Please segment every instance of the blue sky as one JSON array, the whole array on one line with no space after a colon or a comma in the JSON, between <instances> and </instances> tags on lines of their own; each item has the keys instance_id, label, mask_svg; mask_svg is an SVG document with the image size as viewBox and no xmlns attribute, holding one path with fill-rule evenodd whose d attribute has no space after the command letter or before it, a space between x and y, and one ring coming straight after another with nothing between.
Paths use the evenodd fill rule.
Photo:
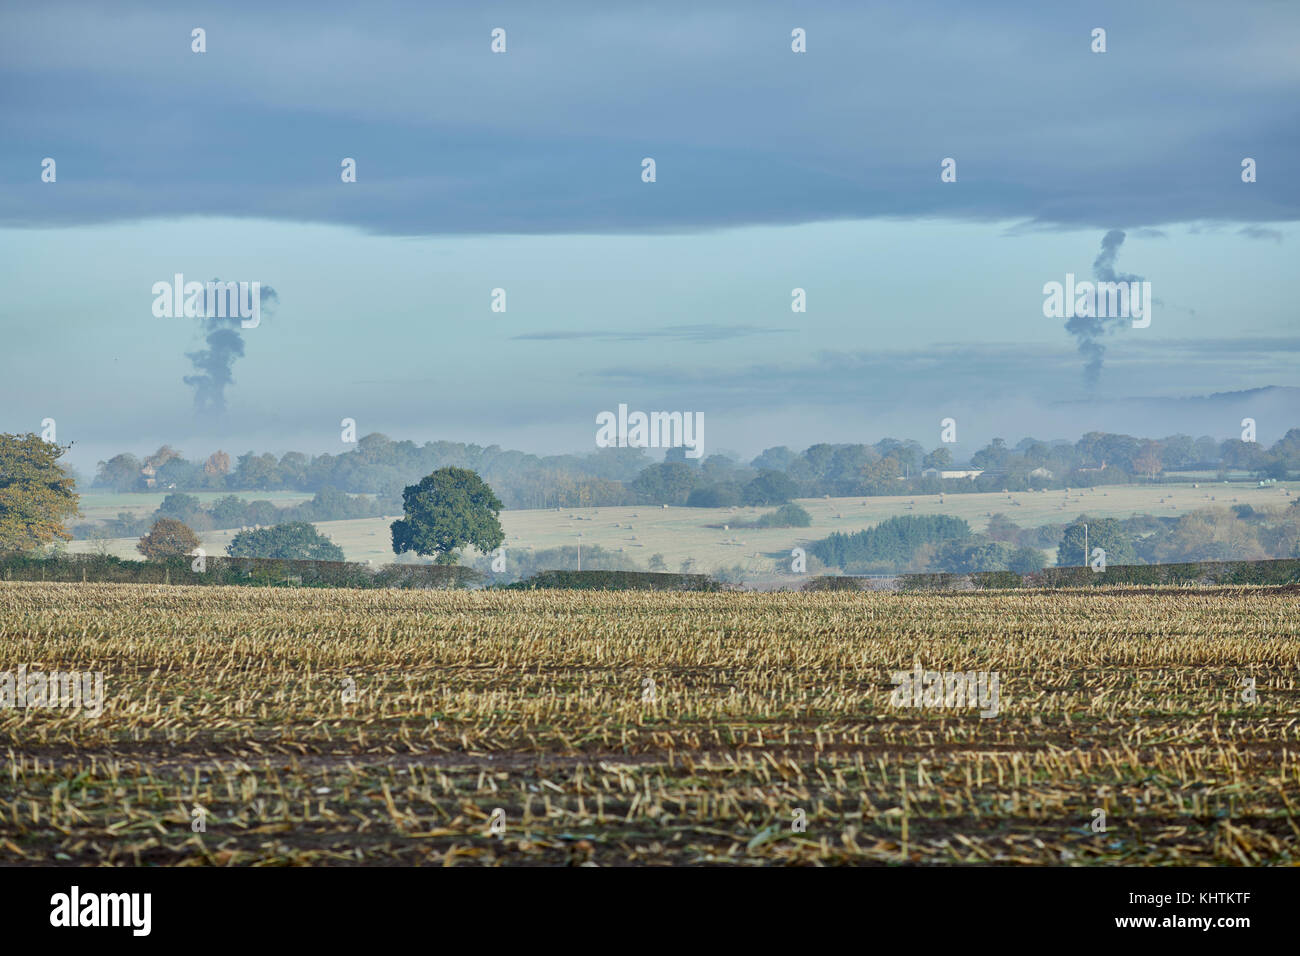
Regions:
<instances>
[{"instance_id":1,"label":"blue sky","mask_svg":"<svg viewBox=\"0 0 1300 956\"><path fill-rule=\"evenodd\" d=\"M997 436L1075 437L1092 426L1152 435L1179 428L1226 438L1237 423L1196 412L1149 417L1142 402L1299 384L1294 287L1300 114L1300 9L1291 3L1131 4L697 4L633 11L593 4L367 5L37 5L0 11L0 430L28 431L53 416L82 468L116 449L149 450L168 440L190 455L269 449L337 450L340 418L399 437L493 442L537 452L592 449L597 412L618 407L705 412L709 452L900 436L937 444L938 417L956 416L963 445ZM154 318L150 286L174 275L260 281L276 288L280 304L258 329L247 330L221 415L197 414L184 378L205 331L197 320ZM1125 230L1117 268L1150 280L1157 303L1151 328L1110 334L1101 379L1089 385L1073 338L1041 312L1044 282L1088 275L1107 230ZM1260 416L1263 440L1300 423L1290 399ZM939 182L942 158L957 159L958 182ZM341 158L357 159L357 183L340 182ZM790 52L792 28L807 30L807 54ZM1092 28L1107 29L1107 53L1090 52ZM793 287L807 289L808 312L790 312ZM507 30L507 53L490 52L492 28ZM207 30L207 53L191 53L192 28ZM507 312L490 311L491 289L506 288ZM57 182L40 181L45 156L57 160ZM1240 181L1245 156L1257 162L1258 182ZM640 180L645 156L656 159L657 182Z\"/></svg>"}]
</instances>

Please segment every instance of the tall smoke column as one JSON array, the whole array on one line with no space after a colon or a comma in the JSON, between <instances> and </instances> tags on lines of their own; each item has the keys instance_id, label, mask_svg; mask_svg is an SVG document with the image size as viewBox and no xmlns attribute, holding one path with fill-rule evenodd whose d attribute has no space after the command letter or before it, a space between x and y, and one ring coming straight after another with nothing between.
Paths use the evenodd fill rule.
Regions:
<instances>
[{"instance_id":1,"label":"tall smoke column","mask_svg":"<svg viewBox=\"0 0 1300 956\"><path fill-rule=\"evenodd\" d=\"M1105 317L1075 315L1066 322L1066 330L1078 339L1078 350L1085 358L1084 374L1086 383L1091 387L1098 384L1106 347L1096 340L1108 331L1112 331L1128 319L1118 316ZM1114 268L1117 257L1126 235L1122 230L1114 229L1107 232L1103 238L1100 251L1093 264L1093 278L1100 282L1123 282L1142 281L1142 277L1136 275L1117 273Z\"/></svg>"},{"instance_id":2,"label":"tall smoke column","mask_svg":"<svg viewBox=\"0 0 1300 956\"><path fill-rule=\"evenodd\" d=\"M197 412L218 414L225 409L225 389L233 383L233 366L236 360L244 356L245 346L240 330L242 321L238 316L223 318L211 315L200 320L217 327L206 336L206 349L186 353L194 368L196 374L184 376L184 383L195 388L194 403ZM278 301L278 294L270 286L261 286L260 291L260 308L265 316Z\"/></svg>"}]
</instances>

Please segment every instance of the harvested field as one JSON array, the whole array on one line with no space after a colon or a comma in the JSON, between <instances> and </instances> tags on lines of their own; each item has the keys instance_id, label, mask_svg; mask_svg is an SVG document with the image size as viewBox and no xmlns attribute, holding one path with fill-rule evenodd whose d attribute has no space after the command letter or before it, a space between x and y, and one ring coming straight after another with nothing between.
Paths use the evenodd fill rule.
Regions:
<instances>
[{"instance_id":1,"label":"harvested field","mask_svg":"<svg viewBox=\"0 0 1300 956\"><path fill-rule=\"evenodd\" d=\"M1292 864L1299 863L1300 593L1262 587L947 593L785 593L433 592L164 587L0 582L0 672L103 672L103 714L49 705L0 709L0 864L228 865L1045 864ZM945 684L948 700L900 704L892 674L915 669L973 678ZM953 690L980 686L981 699L957 701Z\"/></svg>"}]
</instances>

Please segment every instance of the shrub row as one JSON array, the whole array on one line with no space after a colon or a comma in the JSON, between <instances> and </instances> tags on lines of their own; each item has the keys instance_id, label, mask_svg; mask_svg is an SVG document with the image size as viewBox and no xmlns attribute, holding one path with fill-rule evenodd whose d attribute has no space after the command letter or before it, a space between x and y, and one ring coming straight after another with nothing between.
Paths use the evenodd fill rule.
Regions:
<instances>
[{"instance_id":1,"label":"shrub row","mask_svg":"<svg viewBox=\"0 0 1300 956\"><path fill-rule=\"evenodd\" d=\"M893 576L897 583L896 587L883 589L888 590L944 590L953 589L968 584L969 576L945 572L920 574L902 574ZM847 575L849 576L821 576L811 579L801 587L800 591L861 591L876 590L872 577ZM1020 575L1011 573L1018 582Z\"/></svg>"},{"instance_id":2,"label":"shrub row","mask_svg":"<svg viewBox=\"0 0 1300 956\"><path fill-rule=\"evenodd\" d=\"M1275 559L1274 560L1111 566L1103 572L1094 572L1088 567L1048 568L1037 574L1026 575L1022 585L1053 587L1116 584L1150 585L1183 584L1278 585L1300 582L1300 559ZM981 584L977 581L977 586L1004 586Z\"/></svg>"},{"instance_id":3,"label":"shrub row","mask_svg":"<svg viewBox=\"0 0 1300 956\"><path fill-rule=\"evenodd\" d=\"M689 574L604 570L582 571L550 570L540 572L525 580L501 586L506 589L534 589L545 588L583 590L670 590L714 592L724 590L721 583L704 574Z\"/></svg>"},{"instance_id":4,"label":"shrub row","mask_svg":"<svg viewBox=\"0 0 1300 956\"><path fill-rule=\"evenodd\" d=\"M477 586L486 576L470 567L447 565L386 565L377 568L359 563L220 557L206 557L203 571L194 571L191 557L155 562L130 561L111 556L83 554L40 557L19 553L0 553L0 579L24 581L102 582L170 584L382 588L441 588ZM909 574L897 576L902 590L1002 589L1022 587L1052 588L1124 584L1139 585L1221 584L1232 585L1282 585L1300 583L1300 559L1111 566L1101 573L1086 567L1050 568L1024 575L1009 571ZM722 591L726 586L708 575L604 570L582 571L550 570L502 587L513 589L634 590ZM803 584L803 591L867 590L872 586L869 578L849 576L818 576Z\"/></svg>"},{"instance_id":5,"label":"shrub row","mask_svg":"<svg viewBox=\"0 0 1300 956\"><path fill-rule=\"evenodd\" d=\"M806 582L799 590L807 592L836 591L849 591L868 590L869 578L855 576L817 576Z\"/></svg>"},{"instance_id":6,"label":"shrub row","mask_svg":"<svg viewBox=\"0 0 1300 956\"><path fill-rule=\"evenodd\" d=\"M1051 588L1117 585L1171 585L1194 584L1257 585L1286 585L1300 582L1300 558L1252 561L1110 566L1103 572L1095 572L1089 567L1064 567L1048 568L1036 573L1022 574L1010 571L990 571L967 574L943 573L898 574L898 587L903 590L1001 589L1024 587ZM870 579L856 576L823 576L811 579L800 589L806 591L867 590L871 588Z\"/></svg>"},{"instance_id":7,"label":"shrub row","mask_svg":"<svg viewBox=\"0 0 1300 956\"><path fill-rule=\"evenodd\" d=\"M195 571L190 557L154 562L130 561L111 556L81 554L42 558L18 553L0 554L0 580L123 583L379 588L440 588L469 586L483 580L483 575L468 567L440 565L388 565L375 568L361 563L222 557L205 557L203 571Z\"/></svg>"}]
</instances>

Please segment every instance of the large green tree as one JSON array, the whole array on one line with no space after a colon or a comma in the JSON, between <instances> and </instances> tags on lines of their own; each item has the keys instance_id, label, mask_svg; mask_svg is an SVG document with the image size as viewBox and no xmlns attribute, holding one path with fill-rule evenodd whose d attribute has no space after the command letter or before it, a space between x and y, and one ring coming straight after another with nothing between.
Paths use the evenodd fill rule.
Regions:
<instances>
[{"instance_id":1,"label":"large green tree","mask_svg":"<svg viewBox=\"0 0 1300 956\"><path fill-rule=\"evenodd\" d=\"M200 499L193 495L176 492L167 495L159 506L156 512L158 517L172 518L179 522L193 525L195 517L201 514L203 510Z\"/></svg>"},{"instance_id":2,"label":"large green tree","mask_svg":"<svg viewBox=\"0 0 1300 956\"><path fill-rule=\"evenodd\" d=\"M286 560L345 561L345 555L342 549L308 522L290 522L272 527L239 532L227 547L227 554L233 557L267 558Z\"/></svg>"},{"instance_id":3,"label":"large green tree","mask_svg":"<svg viewBox=\"0 0 1300 956\"><path fill-rule=\"evenodd\" d=\"M237 465L230 482L234 487L261 490L275 489L283 483L277 459L270 453L264 453L260 456L251 451L239 457Z\"/></svg>"},{"instance_id":4,"label":"large green tree","mask_svg":"<svg viewBox=\"0 0 1300 956\"><path fill-rule=\"evenodd\" d=\"M680 505L686 502L699 479L696 469L682 461L667 461L648 466L629 484L633 491L651 504L667 504Z\"/></svg>"},{"instance_id":5,"label":"large green tree","mask_svg":"<svg viewBox=\"0 0 1300 956\"><path fill-rule=\"evenodd\" d=\"M472 545L486 555L502 544L505 536L497 517L503 505L493 491L473 470L445 466L403 490L404 517L391 525L393 551L397 554L413 551L420 555L433 556L438 564L456 564L459 549Z\"/></svg>"},{"instance_id":6,"label":"large green tree","mask_svg":"<svg viewBox=\"0 0 1300 956\"><path fill-rule=\"evenodd\" d=\"M24 551L45 545L56 539L68 540L72 537L63 527L64 520L80 513L74 479L62 470L57 461L70 447L47 442L34 433L24 435L0 434L0 551Z\"/></svg>"},{"instance_id":7,"label":"large green tree","mask_svg":"<svg viewBox=\"0 0 1300 956\"><path fill-rule=\"evenodd\" d=\"M1131 565L1139 563L1132 541L1119 520L1112 518L1100 518L1090 519L1082 515L1079 520L1067 527L1058 546L1057 566L1082 566L1091 562L1093 549L1100 548L1104 550L1106 565ZM1088 553L1085 557L1085 542Z\"/></svg>"},{"instance_id":8,"label":"large green tree","mask_svg":"<svg viewBox=\"0 0 1300 956\"><path fill-rule=\"evenodd\" d=\"M945 446L939 446L924 457L922 464L924 468L934 468L940 470L946 470L951 468L952 462L952 456L950 450Z\"/></svg>"},{"instance_id":9,"label":"large green tree","mask_svg":"<svg viewBox=\"0 0 1300 956\"><path fill-rule=\"evenodd\" d=\"M742 502L747 505L778 505L786 503L795 497L799 491L797 484L786 475L776 471L764 471L742 488Z\"/></svg>"},{"instance_id":10,"label":"large green tree","mask_svg":"<svg viewBox=\"0 0 1300 956\"><path fill-rule=\"evenodd\" d=\"M134 491L142 485L141 469L143 464L132 454L119 454L108 460L99 462L97 466L97 475L93 483L94 487L108 487L118 491Z\"/></svg>"}]
</instances>

